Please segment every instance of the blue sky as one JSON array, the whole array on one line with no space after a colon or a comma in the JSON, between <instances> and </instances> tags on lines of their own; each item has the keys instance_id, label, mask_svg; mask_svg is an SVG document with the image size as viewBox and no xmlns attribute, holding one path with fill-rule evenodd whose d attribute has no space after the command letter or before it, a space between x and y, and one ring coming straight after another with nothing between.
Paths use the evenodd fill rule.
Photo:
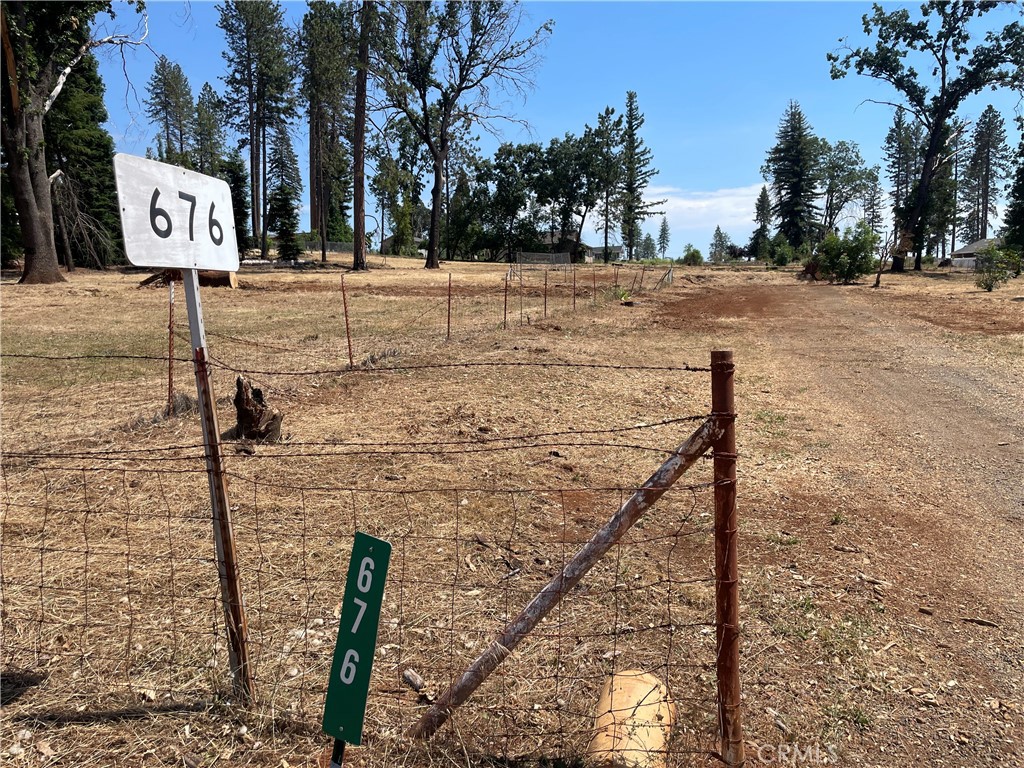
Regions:
<instances>
[{"instance_id":1,"label":"blue sky","mask_svg":"<svg viewBox=\"0 0 1024 768\"><path fill-rule=\"evenodd\" d=\"M798 100L816 134L831 141L857 141L868 164L881 163L881 144L892 120L892 109L864 101L893 98L885 86L855 75L832 82L825 56L847 35L853 45L864 44L861 17L871 11L869 2L527 2L525 8L535 27L549 18L556 24L528 97L511 102L510 111L530 124L529 132L512 123L499 124L504 140L544 142L568 132L579 133L608 105L623 111L626 90L635 90L646 121L642 133L659 171L649 190L653 198L662 199L672 235L670 255L680 255L686 241L706 252L716 225L742 245L753 228L754 201L764 181L759 171L789 100ZM222 93L226 64L221 54L224 46L214 2L148 2L149 46L124 55L101 54L101 71L107 87L108 125L119 151L141 155L155 143L155 128L147 123L142 102L157 54L163 54L182 65L196 96L205 80ZM968 101L961 115L974 119L990 102L1005 116L1010 144L1016 145L1017 132L1012 120L1020 101L1012 93L988 91ZM128 6L115 2L116 18L96 29L100 34L131 29L139 20ZM1001 26L1019 16L1019 10L1006 6L984 18L989 26ZM306 4L285 2L288 23L299 24ZM307 155L304 126L295 130L296 149L301 159ZM482 132L482 150L489 155L498 142ZM660 219L651 219L645 229L656 236ZM308 228L308 207L303 207L303 226Z\"/></svg>"}]
</instances>

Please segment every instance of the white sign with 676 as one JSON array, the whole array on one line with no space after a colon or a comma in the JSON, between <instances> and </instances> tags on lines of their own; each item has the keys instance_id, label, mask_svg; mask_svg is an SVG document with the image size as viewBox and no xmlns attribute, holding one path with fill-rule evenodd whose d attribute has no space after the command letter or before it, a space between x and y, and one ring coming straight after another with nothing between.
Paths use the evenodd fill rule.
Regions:
<instances>
[{"instance_id":1,"label":"white sign with 676","mask_svg":"<svg viewBox=\"0 0 1024 768\"><path fill-rule=\"evenodd\" d=\"M119 153L113 158L127 259L136 266L227 271L237 271L239 263L229 185L225 181L161 162Z\"/></svg>"}]
</instances>

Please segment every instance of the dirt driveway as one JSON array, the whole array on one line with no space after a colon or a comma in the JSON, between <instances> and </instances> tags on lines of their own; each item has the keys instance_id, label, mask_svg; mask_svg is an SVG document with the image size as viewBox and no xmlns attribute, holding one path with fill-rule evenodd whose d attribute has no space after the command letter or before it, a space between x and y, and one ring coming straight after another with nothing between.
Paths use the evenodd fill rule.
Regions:
<instances>
[{"instance_id":1,"label":"dirt driveway","mask_svg":"<svg viewBox=\"0 0 1024 768\"><path fill-rule=\"evenodd\" d=\"M745 673L749 735L761 758L777 754L774 743L841 744L844 764L903 765L908 758L929 765L1020 765L1024 750L1021 744L1022 647L1024 536L1024 303L1008 289L1002 296L977 292L966 279L913 277L886 280L883 290L803 284L750 274L721 285L695 285L690 295L664 306L658 320L664 326L705 332L736 349L739 373L748 365L760 375L737 378L737 399L745 434L744 502L747 599Z\"/></svg>"}]
</instances>

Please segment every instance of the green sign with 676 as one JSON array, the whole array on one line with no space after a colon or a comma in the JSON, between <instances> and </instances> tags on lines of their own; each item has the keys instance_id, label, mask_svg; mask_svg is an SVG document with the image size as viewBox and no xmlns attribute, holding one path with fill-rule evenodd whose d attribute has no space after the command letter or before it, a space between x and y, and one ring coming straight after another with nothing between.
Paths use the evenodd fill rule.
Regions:
<instances>
[{"instance_id":1,"label":"green sign with 676","mask_svg":"<svg viewBox=\"0 0 1024 768\"><path fill-rule=\"evenodd\" d=\"M355 746L360 744L384 589L391 551L391 544L357 531L353 546L342 607L336 647L329 680L323 719L323 732Z\"/></svg>"}]
</instances>

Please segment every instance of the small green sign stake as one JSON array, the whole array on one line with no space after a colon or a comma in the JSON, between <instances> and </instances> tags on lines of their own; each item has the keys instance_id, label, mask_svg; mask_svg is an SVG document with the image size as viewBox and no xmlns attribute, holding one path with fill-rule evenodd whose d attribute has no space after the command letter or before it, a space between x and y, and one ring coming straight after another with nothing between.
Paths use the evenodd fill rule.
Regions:
<instances>
[{"instance_id":1,"label":"small green sign stake","mask_svg":"<svg viewBox=\"0 0 1024 768\"><path fill-rule=\"evenodd\" d=\"M345 743L360 745L385 583L391 551L390 543L356 531L348 572L337 640L326 697L323 721L323 732L336 738L332 765L341 765Z\"/></svg>"}]
</instances>

